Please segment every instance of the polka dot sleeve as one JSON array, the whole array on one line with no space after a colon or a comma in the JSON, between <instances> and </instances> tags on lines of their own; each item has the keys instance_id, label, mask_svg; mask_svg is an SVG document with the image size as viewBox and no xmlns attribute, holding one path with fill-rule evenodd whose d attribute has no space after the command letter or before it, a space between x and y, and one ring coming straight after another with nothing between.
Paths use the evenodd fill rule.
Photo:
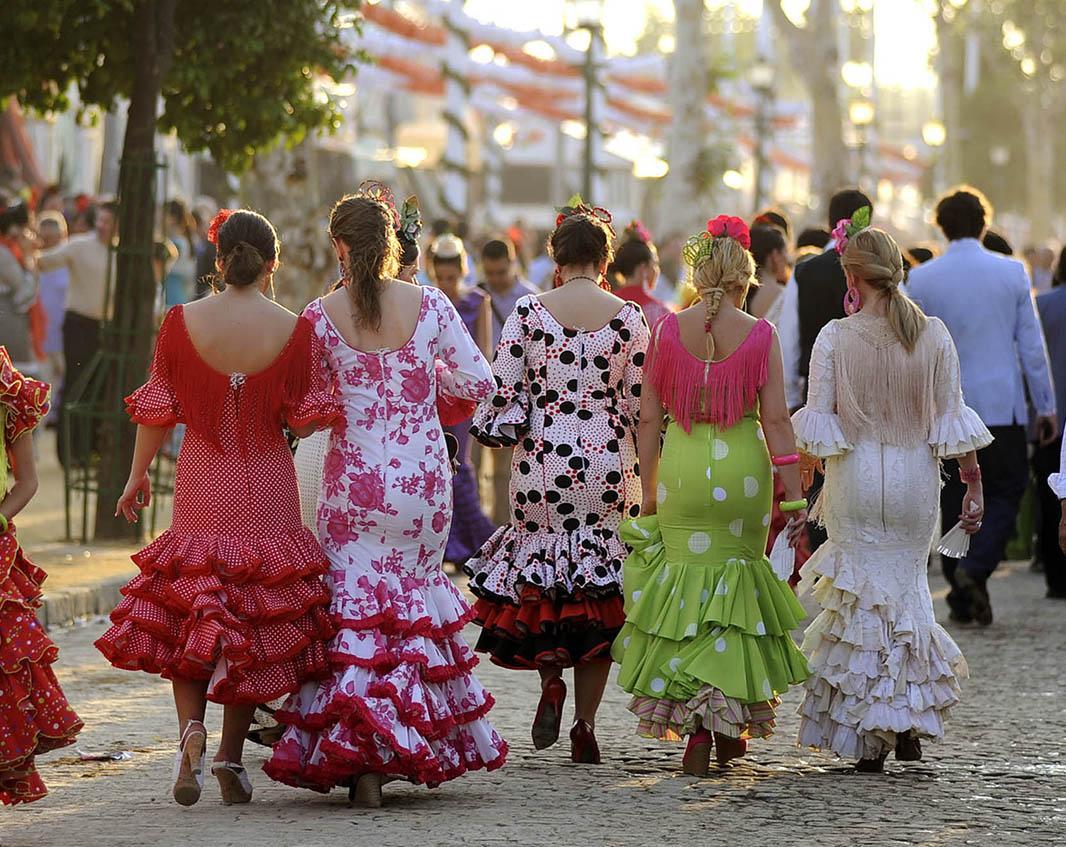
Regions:
<instances>
[{"instance_id":1,"label":"polka dot sleeve","mask_svg":"<svg viewBox=\"0 0 1066 847\"><path fill-rule=\"evenodd\" d=\"M174 369L181 366L177 361L177 350L181 329L177 326L176 309L172 309L167 314L159 331L148 381L125 399L127 413L133 422L144 426L170 427L185 420L177 398L172 379Z\"/></svg>"},{"instance_id":2,"label":"polka dot sleeve","mask_svg":"<svg viewBox=\"0 0 1066 847\"><path fill-rule=\"evenodd\" d=\"M481 443L490 447L513 446L528 428L530 407L527 381L526 354L530 331L528 322L530 313L529 297L522 297L505 323L492 367L496 390L477 407L470 433Z\"/></svg>"}]
</instances>

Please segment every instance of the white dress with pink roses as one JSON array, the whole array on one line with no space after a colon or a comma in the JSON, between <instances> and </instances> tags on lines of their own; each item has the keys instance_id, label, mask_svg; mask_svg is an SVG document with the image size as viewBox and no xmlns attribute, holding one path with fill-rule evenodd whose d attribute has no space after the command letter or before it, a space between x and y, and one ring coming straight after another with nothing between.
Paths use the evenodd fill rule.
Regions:
<instances>
[{"instance_id":1,"label":"white dress with pink roses","mask_svg":"<svg viewBox=\"0 0 1066 847\"><path fill-rule=\"evenodd\" d=\"M436 409L438 393L478 401L494 389L490 369L449 300L437 289L425 287L417 326L408 342L398 349L366 352L348 346L317 300L304 310L326 350L322 365L344 406L346 421L334 429L325 461L318 515L318 535L331 564L332 614L340 631L330 644L331 680L305 684L276 715L288 727L265 769L275 780L323 791L370 771L434 786L472 769L500 767L508 746L485 718L494 701L471 672L477 660L460 632L472 615L467 603L441 570L452 515L451 467Z\"/></svg>"}]
</instances>

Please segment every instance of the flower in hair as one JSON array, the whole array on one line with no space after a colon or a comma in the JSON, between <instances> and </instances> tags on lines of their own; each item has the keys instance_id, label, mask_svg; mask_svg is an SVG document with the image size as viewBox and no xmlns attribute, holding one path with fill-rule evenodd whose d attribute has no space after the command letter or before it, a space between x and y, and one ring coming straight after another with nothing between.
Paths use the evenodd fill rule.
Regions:
<instances>
[{"instance_id":1,"label":"flower in hair","mask_svg":"<svg viewBox=\"0 0 1066 847\"><path fill-rule=\"evenodd\" d=\"M870 206L864 206L859 209L849 218L839 220L831 235L835 242L835 249L839 254L843 254L850 239L863 230L869 227L871 223L872 211Z\"/></svg>"},{"instance_id":2,"label":"flower in hair","mask_svg":"<svg viewBox=\"0 0 1066 847\"><path fill-rule=\"evenodd\" d=\"M607 209L599 206L589 206L582 199L580 194L573 194L565 206L557 208L556 227L560 226L567 218L581 216L590 218L604 224L613 240L616 236L612 224L613 217Z\"/></svg>"},{"instance_id":3,"label":"flower in hair","mask_svg":"<svg viewBox=\"0 0 1066 847\"><path fill-rule=\"evenodd\" d=\"M626 227L623 234L627 237L628 240L641 242L649 245L652 241L652 236L650 232L639 219L633 219Z\"/></svg>"},{"instance_id":4,"label":"flower in hair","mask_svg":"<svg viewBox=\"0 0 1066 847\"><path fill-rule=\"evenodd\" d=\"M397 229L397 236L409 243L416 244L423 228L423 224L418 199L413 195L404 200L399 212L399 225Z\"/></svg>"},{"instance_id":5,"label":"flower in hair","mask_svg":"<svg viewBox=\"0 0 1066 847\"><path fill-rule=\"evenodd\" d=\"M394 196L390 188L382 183L375 180L364 180L356 191L356 196L371 200L382 204L387 208L397 230L401 228L401 217L396 207Z\"/></svg>"},{"instance_id":6,"label":"flower in hair","mask_svg":"<svg viewBox=\"0 0 1066 847\"><path fill-rule=\"evenodd\" d=\"M745 249L749 249L751 244L750 231L747 225L741 218L734 216L721 215L707 222L707 232L713 237L727 237L738 241Z\"/></svg>"},{"instance_id":7,"label":"flower in hair","mask_svg":"<svg viewBox=\"0 0 1066 847\"><path fill-rule=\"evenodd\" d=\"M208 229L207 236L208 241L217 248L219 243L218 240L218 232L221 227L236 210L230 209L220 209L211 222Z\"/></svg>"}]
</instances>

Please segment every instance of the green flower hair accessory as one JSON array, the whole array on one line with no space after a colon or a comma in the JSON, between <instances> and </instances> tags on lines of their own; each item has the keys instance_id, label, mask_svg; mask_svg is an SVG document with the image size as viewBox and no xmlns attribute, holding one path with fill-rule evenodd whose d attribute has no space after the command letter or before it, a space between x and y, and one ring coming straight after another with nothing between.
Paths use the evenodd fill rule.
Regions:
<instances>
[{"instance_id":1,"label":"green flower hair accessory","mask_svg":"<svg viewBox=\"0 0 1066 847\"><path fill-rule=\"evenodd\" d=\"M603 223L609 232L612 240L616 237L612 224L613 217L609 211L602 207L596 206L590 206L584 202L579 193L572 196L563 207L555 207L558 214L556 220L556 227L560 226L567 218L575 216L585 216Z\"/></svg>"},{"instance_id":2,"label":"green flower hair accessory","mask_svg":"<svg viewBox=\"0 0 1066 847\"><path fill-rule=\"evenodd\" d=\"M413 195L405 199L399 211L399 217L400 221L397 230L398 237L412 244L416 244L423 229L423 222L417 197Z\"/></svg>"}]
</instances>

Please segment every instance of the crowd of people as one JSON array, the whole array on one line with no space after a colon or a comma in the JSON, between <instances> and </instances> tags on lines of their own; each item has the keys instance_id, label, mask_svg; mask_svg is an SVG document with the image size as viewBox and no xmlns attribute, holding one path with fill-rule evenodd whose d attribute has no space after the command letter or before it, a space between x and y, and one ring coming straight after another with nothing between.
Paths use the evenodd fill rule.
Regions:
<instances>
[{"instance_id":1,"label":"crowd of people","mask_svg":"<svg viewBox=\"0 0 1066 847\"><path fill-rule=\"evenodd\" d=\"M572 199L524 273L522 231L484 241L477 276L460 235L436 225L424 240L416 202L398 205L386 187L368 183L333 207L328 229L340 278L297 317L269 297L282 248L271 222L251 210L221 211L204 228L219 293L196 299L197 227L175 206L166 237L175 247L159 278L165 311L148 381L126 401L138 429L132 469L116 511L134 522L153 496L149 468L172 428L183 425L171 527L133 558L139 568L97 646L113 665L171 680L178 725L172 796L184 806L200 800L207 768L207 702L223 704L223 723L211 765L224 804L249 803L254 789L242 753L257 705L287 696L275 715L283 728L264 769L273 780L324 792L343 785L356 805L380 806L383 785L394 778L430 786L505 763L509 747L488 719L495 700L473 673L479 652L503 668L537 672L542 687L529 724L535 749L558 743L573 669L572 761L601 762L595 724L613 660L639 736L688 742L679 766L693 776L746 755L749 740L771 736L783 694L802 685L798 743L856 761L857 772L882 772L886 759L921 760L923 740L942 738L968 668L956 641L936 622L926 569L940 534L967 539L942 558L952 622L992 624L989 578L1004 557L1033 462L1041 495L1041 549L1050 598L1063 598L1066 480L1059 455L1066 374L1062 260L1051 291L1032 297L1048 280L989 241L990 206L978 190L962 186L941 198L935 216L949 246L903 248L877 224L874 203L858 188L834 194L824 230L794 231L778 209L747 221L720 215L687 239L667 239L663 256L637 221L617 233L609 211ZM18 372L35 357L13 343L0 359L3 424L15 481L0 504L2 621L23 620L29 646L0 691L0 801L21 803L44 795L33 755L73 741L80 724L49 670L56 653L30 615L43 576L19 550L12 521L37 487L29 433L47 411L47 386ZM73 288L114 235L113 209L99 208L94 233L42 251L22 218L7 234L19 273L9 296L32 304L27 278L68 268L63 351L97 332L104 313ZM325 436L321 467L302 491L289 441ZM443 568L460 565L476 601L471 607ZM808 591L822 608L796 647ZM472 621L480 631L472 651L461 632ZM491 469L475 472L474 442Z\"/></svg>"}]
</instances>

